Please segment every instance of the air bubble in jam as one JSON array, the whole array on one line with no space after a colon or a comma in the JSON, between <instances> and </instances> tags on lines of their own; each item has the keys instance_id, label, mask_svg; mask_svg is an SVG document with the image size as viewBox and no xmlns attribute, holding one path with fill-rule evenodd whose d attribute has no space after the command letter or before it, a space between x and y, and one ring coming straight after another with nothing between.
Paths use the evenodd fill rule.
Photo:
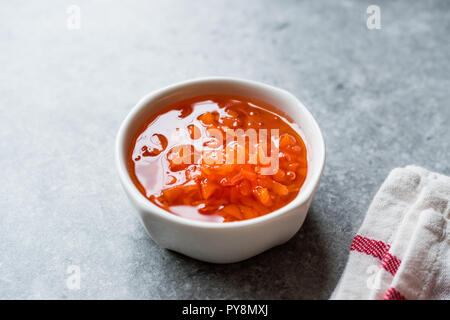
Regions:
<instances>
[{"instance_id":1,"label":"air bubble in jam","mask_svg":"<svg viewBox=\"0 0 450 320\"><path fill-rule=\"evenodd\" d=\"M274 211L286 205L296 197L307 177L307 150L301 135L300 127L291 121L281 112L266 103L236 96L218 95L197 97L167 106L148 120L138 133L130 148L128 166L130 175L134 183L141 193L155 204L172 214L191 219L214 222L230 222L255 218ZM279 159L278 168L271 175L263 175L261 171L269 165L252 156L251 151L255 150L259 153L269 154L277 149ZM266 138L269 143L265 149L260 140L260 129L278 130L278 135ZM237 138L227 146L229 129L244 131L244 146ZM252 140L249 129L253 129L257 134L256 142ZM238 158L239 151L244 153L244 158ZM228 149L238 153L226 154ZM270 142L277 147L273 151Z\"/></svg>"}]
</instances>

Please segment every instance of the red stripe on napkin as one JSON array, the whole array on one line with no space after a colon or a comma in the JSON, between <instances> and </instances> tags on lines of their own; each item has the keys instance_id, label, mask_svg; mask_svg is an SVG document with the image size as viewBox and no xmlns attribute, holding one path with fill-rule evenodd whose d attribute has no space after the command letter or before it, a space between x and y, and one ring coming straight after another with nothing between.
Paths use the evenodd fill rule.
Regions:
<instances>
[{"instance_id":1,"label":"red stripe on napkin","mask_svg":"<svg viewBox=\"0 0 450 320\"><path fill-rule=\"evenodd\" d=\"M393 275L396 273L401 263L400 259L390 253L389 254L390 245L383 242L383 241L371 239L360 235L356 235L353 240L350 249L352 251L356 251L370 255L382 261L382 267L387 271Z\"/></svg>"},{"instance_id":2,"label":"red stripe on napkin","mask_svg":"<svg viewBox=\"0 0 450 320\"><path fill-rule=\"evenodd\" d=\"M384 257L382 261L382 267L393 275L396 273L400 265L401 261L401 260L394 256L388 252L387 252Z\"/></svg>"},{"instance_id":3,"label":"red stripe on napkin","mask_svg":"<svg viewBox=\"0 0 450 320\"><path fill-rule=\"evenodd\" d=\"M350 248L351 252L353 250L371 255L381 260L383 260L384 255L388 252L390 246L381 241L374 240L369 238L358 235L357 234L354 238Z\"/></svg>"},{"instance_id":4,"label":"red stripe on napkin","mask_svg":"<svg viewBox=\"0 0 450 320\"><path fill-rule=\"evenodd\" d=\"M397 290L393 287L389 289L386 294L384 300L406 300L406 298Z\"/></svg>"}]
</instances>

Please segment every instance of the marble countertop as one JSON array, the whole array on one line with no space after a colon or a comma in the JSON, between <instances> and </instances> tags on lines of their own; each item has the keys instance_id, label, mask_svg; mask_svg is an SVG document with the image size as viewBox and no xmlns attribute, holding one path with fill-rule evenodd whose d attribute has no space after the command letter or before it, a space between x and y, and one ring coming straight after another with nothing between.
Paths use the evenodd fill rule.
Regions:
<instances>
[{"instance_id":1,"label":"marble countertop","mask_svg":"<svg viewBox=\"0 0 450 320\"><path fill-rule=\"evenodd\" d=\"M450 1L375 1L381 10L381 29L368 30L366 9L373 1L153 1L71 1L80 11L80 29L72 19L74 12L68 2L50 1L32 2L1 2L0 10L0 298L175 299L181 298L194 299L328 299L343 270L352 237L358 229L373 196L391 169L411 163L450 175ZM301 99L313 113L322 129L327 147L327 162L322 181L303 227L288 243L241 263L221 265L203 263L160 248L148 237L120 186L113 159L115 135L121 122L134 104L146 93L181 80L212 75L234 76L260 81L287 89Z\"/></svg>"}]
</instances>

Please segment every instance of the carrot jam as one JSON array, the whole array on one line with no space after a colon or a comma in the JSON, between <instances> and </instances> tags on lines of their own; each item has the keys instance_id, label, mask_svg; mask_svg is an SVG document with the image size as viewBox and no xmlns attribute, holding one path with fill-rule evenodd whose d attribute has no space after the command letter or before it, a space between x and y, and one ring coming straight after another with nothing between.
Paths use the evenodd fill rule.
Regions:
<instances>
[{"instance_id":1,"label":"carrot jam","mask_svg":"<svg viewBox=\"0 0 450 320\"><path fill-rule=\"evenodd\" d=\"M220 222L228 222L249 219L264 215L284 206L295 198L304 182L307 174L307 151L298 126L273 107L262 102L237 96L221 95L208 95L185 100L166 107L151 117L139 130L134 139L129 152L128 169L134 183L143 195L155 204L173 214L187 218L205 221Z\"/></svg>"}]
</instances>

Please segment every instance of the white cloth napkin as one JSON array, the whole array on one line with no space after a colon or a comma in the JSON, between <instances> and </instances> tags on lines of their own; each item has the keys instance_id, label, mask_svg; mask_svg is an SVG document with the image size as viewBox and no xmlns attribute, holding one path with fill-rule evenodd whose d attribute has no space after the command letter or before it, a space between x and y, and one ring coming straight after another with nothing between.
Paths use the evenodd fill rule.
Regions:
<instances>
[{"instance_id":1,"label":"white cloth napkin","mask_svg":"<svg viewBox=\"0 0 450 320\"><path fill-rule=\"evenodd\" d=\"M383 299L387 300L410 299L450 299L450 177L434 173L415 166L393 169L372 201L366 217L359 231L352 241L348 261L341 279L330 299Z\"/></svg>"}]
</instances>

